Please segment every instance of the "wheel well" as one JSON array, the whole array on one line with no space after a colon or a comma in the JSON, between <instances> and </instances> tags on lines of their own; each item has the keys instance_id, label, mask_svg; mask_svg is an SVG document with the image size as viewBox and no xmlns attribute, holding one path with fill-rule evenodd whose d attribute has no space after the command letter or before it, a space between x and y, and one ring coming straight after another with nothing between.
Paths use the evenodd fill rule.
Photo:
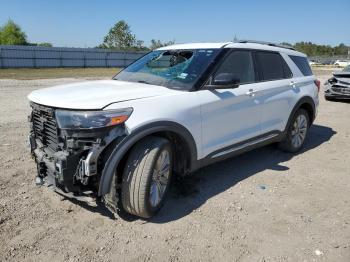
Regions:
<instances>
[{"instance_id":1,"label":"wheel well","mask_svg":"<svg viewBox=\"0 0 350 262\"><path fill-rule=\"evenodd\" d=\"M162 131L158 132L152 133L142 138L135 142L133 146L126 152L120 161L117 167L116 174L117 172L117 179L118 183L121 183L124 170L128 157L131 151L137 143L144 139L147 139L147 137L152 136L162 137L167 139L171 142L173 150L174 156L174 171L175 175L183 175L187 174L190 168L191 158L191 153L190 148L185 139L180 135L174 132L168 131Z\"/></svg>"},{"instance_id":2,"label":"wheel well","mask_svg":"<svg viewBox=\"0 0 350 262\"><path fill-rule=\"evenodd\" d=\"M306 111L308 114L310 121L310 126L314 120L314 108L308 103L304 103L302 104L301 104L299 108L301 108L305 110L306 110Z\"/></svg>"}]
</instances>

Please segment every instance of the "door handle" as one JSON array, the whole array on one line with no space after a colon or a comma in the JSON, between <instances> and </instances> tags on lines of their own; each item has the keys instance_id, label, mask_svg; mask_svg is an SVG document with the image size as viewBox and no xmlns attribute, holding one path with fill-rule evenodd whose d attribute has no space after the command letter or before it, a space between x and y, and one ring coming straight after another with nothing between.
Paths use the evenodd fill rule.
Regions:
<instances>
[{"instance_id":1,"label":"door handle","mask_svg":"<svg viewBox=\"0 0 350 262\"><path fill-rule=\"evenodd\" d=\"M296 85L297 83L293 81L292 82L291 80L290 85L292 88L296 88Z\"/></svg>"},{"instance_id":2,"label":"door handle","mask_svg":"<svg viewBox=\"0 0 350 262\"><path fill-rule=\"evenodd\" d=\"M254 94L258 91L251 89L249 89L246 93L246 95L250 96L254 96Z\"/></svg>"}]
</instances>

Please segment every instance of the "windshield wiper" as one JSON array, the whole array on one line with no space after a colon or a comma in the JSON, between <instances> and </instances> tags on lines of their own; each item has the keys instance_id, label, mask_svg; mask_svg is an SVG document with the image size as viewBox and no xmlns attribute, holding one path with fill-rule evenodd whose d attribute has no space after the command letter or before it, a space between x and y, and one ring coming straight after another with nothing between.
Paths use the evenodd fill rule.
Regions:
<instances>
[{"instance_id":1,"label":"windshield wiper","mask_svg":"<svg viewBox=\"0 0 350 262\"><path fill-rule=\"evenodd\" d=\"M136 82L141 83L151 85L150 83L143 80L139 80Z\"/></svg>"}]
</instances>

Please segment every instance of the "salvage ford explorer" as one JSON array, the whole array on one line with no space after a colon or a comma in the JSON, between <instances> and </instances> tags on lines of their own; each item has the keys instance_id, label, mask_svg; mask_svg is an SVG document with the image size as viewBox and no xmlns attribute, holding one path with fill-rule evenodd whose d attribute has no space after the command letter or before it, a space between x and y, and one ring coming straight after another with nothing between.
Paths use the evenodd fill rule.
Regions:
<instances>
[{"instance_id":1,"label":"salvage ford explorer","mask_svg":"<svg viewBox=\"0 0 350 262\"><path fill-rule=\"evenodd\" d=\"M114 211L123 210L138 217L148 218L156 214L163 205L172 178L186 175L204 166L270 143L278 143L281 149L295 153L303 147L309 129L317 114L319 83L311 71L307 57L291 48L270 43L253 41L242 41L230 43L180 44L161 48L147 54L123 70L111 80L84 82L58 86L34 91L28 96L32 110L29 118L31 127L30 140L31 152L37 164L36 184L49 186L57 192L72 197L88 195L101 199L108 208Z\"/></svg>"}]
</instances>

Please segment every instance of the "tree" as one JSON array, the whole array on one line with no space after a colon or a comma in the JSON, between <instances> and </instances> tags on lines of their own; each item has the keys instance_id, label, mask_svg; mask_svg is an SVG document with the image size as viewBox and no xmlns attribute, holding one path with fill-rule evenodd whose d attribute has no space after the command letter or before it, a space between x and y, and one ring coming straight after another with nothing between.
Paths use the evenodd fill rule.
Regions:
<instances>
[{"instance_id":1,"label":"tree","mask_svg":"<svg viewBox=\"0 0 350 262\"><path fill-rule=\"evenodd\" d=\"M20 26L19 26L10 19L9 19L7 23L4 26L0 27L0 44L5 45L27 45L26 34L21 30Z\"/></svg>"},{"instance_id":2,"label":"tree","mask_svg":"<svg viewBox=\"0 0 350 262\"><path fill-rule=\"evenodd\" d=\"M286 46L294 47L293 46L293 45L287 42L282 42L281 45Z\"/></svg>"},{"instance_id":3,"label":"tree","mask_svg":"<svg viewBox=\"0 0 350 262\"><path fill-rule=\"evenodd\" d=\"M166 42L164 42L164 43L159 40L152 39L151 42L150 49L153 50L164 46L173 45L175 42L175 40L170 41Z\"/></svg>"},{"instance_id":4,"label":"tree","mask_svg":"<svg viewBox=\"0 0 350 262\"><path fill-rule=\"evenodd\" d=\"M144 41L140 40L138 40L137 39L136 44L132 49L136 50L137 51L149 51L149 48L145 46L144 45Z\"/></svg>"},{"instance_id":5,"label":"tree","mask_svg":"<svg viewBox=\"0 0 350 262\"><path fill-rule=\"evenodd\" d=\"M110 29L108 34L104 37L104 41L103 42L100 46L102 48L118 49L123 50L129 50L135 48L135 47L137 43L136 37L133 33L132 35L129 25L123 20L122 20L118 22Z\"/></svg>"},{"instance_id":6,"label":"tree","mask_svg":"<svg viewBox=\"0 0 350 262\"><path fill-rule=\"evenodd\" d=\"M53 45L52 44L47 42L42 42L44 43L38 43L37 46L46 47L53 47Z\"/></svg>"}]
</instances>

